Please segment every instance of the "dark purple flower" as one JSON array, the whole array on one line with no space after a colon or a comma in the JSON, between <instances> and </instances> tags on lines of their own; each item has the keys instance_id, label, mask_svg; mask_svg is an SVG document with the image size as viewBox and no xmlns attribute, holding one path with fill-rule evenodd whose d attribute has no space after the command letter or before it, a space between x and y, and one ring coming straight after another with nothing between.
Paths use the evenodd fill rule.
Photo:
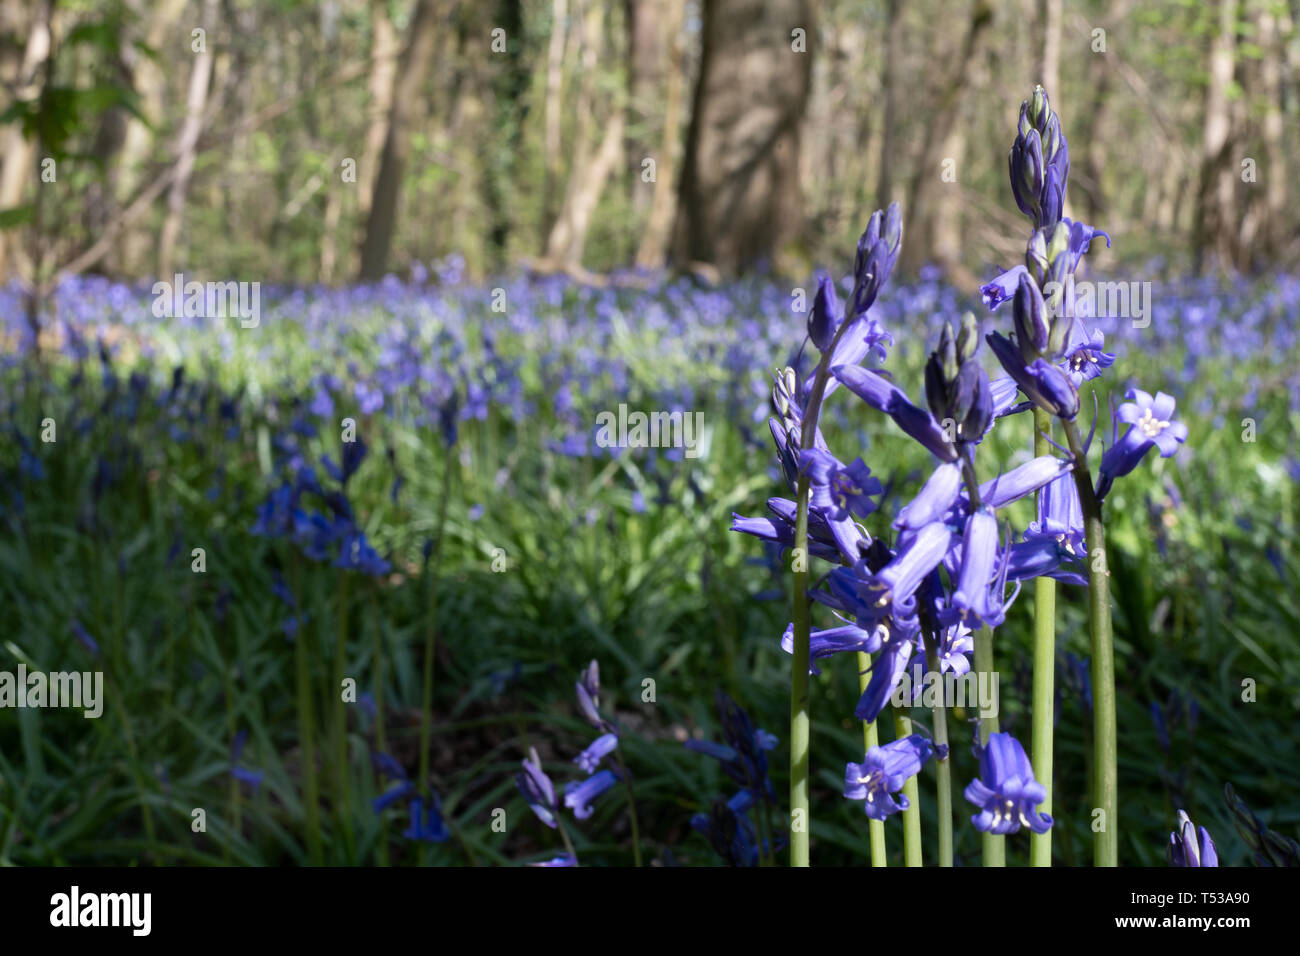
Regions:
<instances>
[{"instance_id":1,"label":"dark purple flower","mask_svg":"<svg viewBox=\"0 0 1300 956\"><path fill-rule=\"evenodd\" d=\"M842 317L841 306L836 294L834 281L826 273L819 273L818 278L818 286L808 320L807 327L809 337L819 350L824 351L830 346Z\"/></svg>"}]
</instances>

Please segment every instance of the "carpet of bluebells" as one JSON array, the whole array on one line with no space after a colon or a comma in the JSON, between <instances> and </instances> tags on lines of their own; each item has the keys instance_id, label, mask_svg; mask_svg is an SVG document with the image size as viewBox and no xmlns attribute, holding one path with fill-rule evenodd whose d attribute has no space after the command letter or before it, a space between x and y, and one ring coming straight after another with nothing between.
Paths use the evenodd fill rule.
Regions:
<instances>
[{"instance_id":1,"label":"carpet of bluebells","mask_svg":"<svg viewBox=\"0 0 1300 956\"><path fill-rule=\"evenodd\" d=\"M0 670L103 670L107 702L98 721L70 711L0 710L0 864L543 863L576 855L584 865L754 863L754 844L781 847L788 766L789 660L780 639L790 616L790 572L778 549L727 531L734 514L762 514L767 498L787 493L768 433L773 371L788 364L806 374L814 356L797 354L812 293L759 278L720 287L618 274L606 289L535 276L472 284L453 260L369 287L263 289L260 325L243 329L236 319L153 317L150 290L87 277L62 284L41 320L39 358L21 293L0 290L0 597ZM1150 457L1106 499L1116 643L1124 862L1160 864L1181 809L1213 836L1221 863L1244 864L1300 830L1300 776L1292 741L1300 698L1297 426L1300 422L1300 278L1279 276L1153 282L1150 326L1100 319L1124 388L1172 394L1190 437L1174 458ZM848 660L813 677L812 733L814 758L812 836L818 864L863 862L867 836L861 804L843 798L843 763L862 758L857 671ZM1064 865L1091 860L1085 780L1091 722L1083 590L1059 588L1055 858ZM888 364L899 381L917 383L943 324L973 308L987 333L1009 317L982 309L977 294L927 277L884 290L871 315L895 337ZM929 474L923 453L845 391L829 398L821 420L843 456L860 455L880 482L880 532ZM603 448L596 442L596 415L619 408L703 412L698 458L674 448ZM1002 729L1027 737L1031 638L1027 600L1018 601L997 633ZM1002 471L1029 459L1029 431L995 428L980 455ZM956 861L978 861L979 834L957 826ZM922 815L932 833L934 762L921 773ZM978 775L965 743L952 749L957 781ZM1019 528L1032 520L1032 500L1013 506ZM1023 844L1009 840L1008 859L1022 863Z\"/></svg>"}]
</instances>

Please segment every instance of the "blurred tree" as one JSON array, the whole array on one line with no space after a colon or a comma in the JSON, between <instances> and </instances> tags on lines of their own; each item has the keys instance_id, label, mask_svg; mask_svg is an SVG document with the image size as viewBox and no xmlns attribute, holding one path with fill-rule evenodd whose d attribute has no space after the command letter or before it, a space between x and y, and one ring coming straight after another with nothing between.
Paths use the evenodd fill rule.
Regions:
<instances>
[{"instance_id":1,"label":"blurred tree","mask_svg":"<svg viewBox=\"0 0 1300 956\"><path fill-rule=\"evenodd\" d=\"M1216 16L1216 27L1210 46L1201 149L1201 166L1194 234L1194 267L1199 272L1210 266L1224 270L1236 262L1236 239L1238 224L1235 205L1235 170L1230 151L1233 140L1233 124L1231 96L1236 54L1237 20L1237 0L1212 0L1209 6Z\"/></svg>"},{"instance_id":2,"label":"blurred tree","mask_svg":"<svg viewBox=\"0 0 1300 956\"><path fill-rule=\"evenodd\" d=\"M432 59L438 24L448 17L447 0L418 0L409 26L407 43L394 78L384 148L366 221L359 274L360 279L371 281L381 278L385 273L396 221L398 197L410 148L412 123L418 114L417 105L424 77Z\"/></svg>"},{"instance_id":3,"label":"blurred tree","mask_svg":"<svg viewBox=\"0 0 1300 956\"><path fill-rule=\"evenodd\" d=\"M31 15L26 25L27 37L23 53L13 80L14 109L36 108L46 81L47 67L52 45L51 26L54 7L53 0L46 0L31 7ZM0 172L0 216L6 216L5 226L10 227L30 218L30 207L21 206L24 187L31 181L36 145L31 128L20 122L11 122L4 130L3 168ZM6 275L13 233L0 229L0 275Z\"/></svg>"},{"instance_id":4,"label":"blurred tree","mask_svg":"<svg viewBox=\"0 0 1300 956\"><path fill-rule=\"evenodd\" d=\"M686 78L683 26L685 11L684 0L663 0L664 19L660 32L667 50L667 65L659 74L667 73L661 141L654 155L656 166L649 213L636 253L636 266L647 269L659 269L665 264L676 205L677 171L679 159L681 116Z\"/></svg>"},{"instance_id":5,"label":"blurred tree","mask_svg":"<svg viewBox=\"0 0 1300 956\"><path fill-rule=\"evenodd\" d=\"M803 239L803 201L799 181L801 125L807 103L816 30L811 0L703 0L701 61L681 180L672 257L681 265L707 264L725 273L734 273L764 261L780 266L779 257L794 243Z\"/></svg>"},{"instance_id":6,"label":"blurred tree","mask_svg":"<svg viewBox=\"0 0 1300 956\"><path fill-rule=\"evenodd\" d=\"M192 173L200 135L204 124L204 111L207 104L214 57L208 45L211 41L208 36L215 26L218 4L217 0L204 0L199 27L204 33L192 41L190 49L193 55L185 117L175 148L176 168L168 193L167 209L159 239L158 276L172 276L175 261L176 247L180 235L190 177Z\"/></svg>"},{"instance_id":7,"label":"blurred tree","mask_svg":"<svg viewBox=\"0 0 1300 956\"><path fill-rule=\"evenodd\" d=\"M623 155L623 135L626 123L626 110L617 101L601 111L607 115L598 144L595 135L597 124L597 95L599 54L605 39L603 4L589 0L585 0L580 23L580 53L581 71L573 109L575 125L570 152L572 162L563 201L548 234L545 250L545 267L573 272L581 268L586 239L594 211L608 178Z\"/></svg>"}]
</instances>

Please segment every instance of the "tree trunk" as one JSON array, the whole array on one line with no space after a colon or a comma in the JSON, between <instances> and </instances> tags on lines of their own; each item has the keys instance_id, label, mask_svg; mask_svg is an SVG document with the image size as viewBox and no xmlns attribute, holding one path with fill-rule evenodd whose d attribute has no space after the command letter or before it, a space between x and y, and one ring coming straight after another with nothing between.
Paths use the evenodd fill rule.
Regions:
<instances>
[{"instance_id":1,"label":"tree trunk","mask_svg":"<svg viewBox=\"0 0 1300 956\"><path fill-rule=\"evenodd\" d=\"M118 207L135 194L141 183L144 164L149 157L158 129L162 125L166 87L166 75L159 59L133 53L132 85L137 95L140 112L152 126L135 117L128 118L124 140L113 175L113 193ZM157 234L141 227L126 230L107 269L125 272L147 271L155 265L151 260ZM150 50L161 50L185 7L185 0L167 0L153 3L145 14L145 0L137 0L132 9L149 25L143 39Z\"/></svg>"},{"instance_id":2,"label":"tree trunk","mask_svg":"<svg viewBox=\"0 0 1300 956\"><path fill-rule=\"evenodd\" d=\"M911 223L912 240L904 243L901 259L906 269L913 271L933 258L935 211L932 207L936 188L946 185L941 178L945 159L944 149L959 118L982 33L992 20L992 12L985 0L975 0L972 6L971 18L952 72L942 86L935 109L926 126L926 133L909 190L909 202L903 211L905 220Z\"/></svg>"},{"instance_id":3,"label":"tree trunk","mask_svg":"<svg viewBox=\"0 0 1300 956\"><path fill-rule=\"evenodd\" d=\"M1233 171L1227 157L1232 125L1229 89L1234 77L1237 0L1216 0L1217 25L1209 56L1201 155L1201 168L1194 239L1194 265L1198 274L1210 266L1227 269L1234 260L1232 236L1236 234Z\"/></svg>"},{"instance_id":4,"label":"tree trunk","mask_svg":"<svg viewBox=\"0 0 1300 956\"><path fill-rule=\"evenodd\" d=\"M33 102L40 96L47 61L51 53L51 23L53 3L49 2L40 5L32 19L13 97L20 102ZM0 172L0 212L20 206L25 187L31 182L36 144L26 138L20 124L11 123L0 129L0 135L4 136L3 168ZM15 230L0 230L0 278L7 277L10 266L11 246L16 236Z\"/></svg>"},{"instance_id":5,"label":"tree trunk","mask_svg":"<svg viewBox=\"0 0 1300 956\"><path fill-rule=\"evenodd\" d=\"M411 126L418 111L416 104L437 38L439 19L434 0L418 0L409 29L409 39L394 77L390 113L380 167L377 173L361 251L360 280L376 281L384 275L394 232L400 186L410 148Z\"/></svg>"},{"instance_id":6,"label":"tree trunk","mask_svg":"<svg viewBox=\"0 0 1300 956\"><path fill-rule=\"evenodd\" d=\"M192 172L212 74L214 37L210 35L216 20L217 0L204 0L201 17L201 25L205 32L204 52L194 53L187 99L186 114L176 146L177 168L168 193L167 208L159 239L158 276L168 277L173 274L176 246L180 236L189 181Z\"/></svg>"},{"instance_id":7,"label":"tree trunk","mask_svg":"<svg viewBox=\"0 0 1300 956\"><path fill-rule=\"evenodd\" d=\"M567 0L552 0L551 27L548 48L545 88L544 175L543 206L541 220L541 238L544 244L555 217L555 197L561 177L561 163L560 150L564 55L568 14Z\"/></svg>"},{"instance_id":8,"label":"tree trunk","mask_svg":"<svg viewBox=\"0 0 1300 956\"><path fill-rule=\"evenodd\" d=\"M1262 259L1274 259L1280 254L1285 240L1287 189L1288 176L1284 146L1282 62L1284 44L1283 31L1271 2L1257 2L1258 41L1263 53L1260 63L1260 79L1263 102L1262 135L1264 150L1264 163L1260 181L1264 186L1262 238Z\"/></svg>"},{"instance_id":9,"label":"tree trunk","mask_svg":"<svg viewBox=\"0 0 1300 956\"><path fill-rule=\"evenodd\" d=\"M801 125L808 98L816 33L811 0L705 0L703 5L702 52L681 182L673 256L681 264L706 263L729 275L766 260L779 266L779 256L803 235L803 201L799 182ZM802 29L805 52L795 52L792 32Z\"/></svg>"},{"instance_id":10,"label":"tree trunk","mask_svg":"<svg viewBox=\"0 0 1300 956\"><path fill-rule=\"evenodd\" d=\"M685 40L683 34L684 0L666 0L667 13L663 29L668 45L668 72L661 146L656 156L656 175L648 220L636 256L636 266L647 269L658 269L664 266L676 207L676 174L680 141L681 113L685 82Z\"/></svg>"},{"instance_id":11,"label":"tree trunk","mask_svg":"<svg viewBox=\"0 0 1300 956\"><path fill-rule=\"evenodd\" d=\"M884 65L882 82L884 98L883 122L877 195L878 208L885 209L890 203L904 199L893 172L900 161L898 129L898 102L902 81L903 36L902 25L902 0L889 0L887 7L884 47Z\"/></svg>"},{"instance_id":12,"label":"tree trunk","mask_svg":"<svg viewBox=\"0 0 1300 956\"><path fill-rule=\"evenodd\" d=\"M662 98L666 49L672 41L673 0L625 0L624 7L628 38L627 167L639 169L643 160L651 155L657 135L661 144L664 132L659 129L659 119L664 110ZM653 191L642 188L639 178L630 178L632 201L635 209L643 213L652 203Z\"/></svg>"},{"instance_id":13,"label":"tree trunk","mask_svg":"<svg viewBox=\"0 0 1300 956\"><path fill-rule=\"evenodd\" d=\"M596 108L595 103L599 53L602 43L602 4L588 0L580 32L582 70L578 95L573 106L577 124L570 151L574 157L562 206L549 232L544 254L550 266L570 270L580 268L591 217L606 181L624 152L623 136L626 125L626 111L616 103L612 106L599 147L593 147Z\"/></svg>"},{"instance_id":14,"label":"tree trunk","mask_svg":"<svg viewBox=\"0 0 1300 956\"><path fill-rule=\"evenodd\" d=\"M397 68L398 44L396 31L388 12L388 0L370 0L372 36L370 59L370 71L367 85L369 100L369 119L357 179L359 212L362 219L367 218L371 208L376 174L387 138L394 86L394 78Z\"/></svg>"}]
</instances>

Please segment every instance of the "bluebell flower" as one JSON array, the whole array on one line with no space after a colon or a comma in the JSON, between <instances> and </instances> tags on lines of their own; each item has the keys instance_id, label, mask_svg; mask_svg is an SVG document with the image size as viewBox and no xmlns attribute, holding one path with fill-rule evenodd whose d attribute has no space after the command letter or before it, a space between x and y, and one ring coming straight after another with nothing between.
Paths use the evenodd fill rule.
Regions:
<instances>
[{"instance_id":1,"label":"bluebell flower","mask_svg":"<svg viewBox=\"0 0 1300 956\"><path fill-rule=\"evenodd\" d=\"M1151 448L1157 448L1163 458L1172 456L1189 434L1185 424L1172 420L1176 402L1173 397L1163 392L1158 392L1154 399L1149 393L1131 388L1126 395L1131 400L1121 405L1116 414L1116 421L1130 424L1125 434L1105 450L1099 469L1097 496L1099 500L1106 497L1115 479L1132 472Z\"/></svg>"},{"instance_id":2,"label":"bluebell flower","mask_svg":"<svg viewBox=\"0 0 1300 956\"><path fill-rule=\"evenodd\" d=\"M240 760L248 735L246 730L241 730L236 734L231 746L230 773L234 778L256 790L262 783L265 775L263 771L253 771L240 766Z\"/></svg>"},{"instance_id":3,"label":"bluebell flower","mask_svg":"<svg viewBox=\"0 0 1300 956\"><path fill-rule=\"evenodd\" d=\"M1069 458L1059 458L1044 454L1033 459L980 485L980 498L983 504L992 509L999 509L1044 488L1049 488L1061 480L1072 480L1073 459Z\"/></svg>"},{"instance_id":4,"label":"bluebell flower","mask_svg":"<svg viewBox=\"0 0 1300 956\"><path fill-rule=\"evenodd\" d=\"M408 780L402 779L397 783L372 801L372 810L377 814L412 794L416 792L414 784Z\"/></svg>"},{"instance_id":5,"label":"bluebell flower","mask_svg":"<svg viewBox=\"0 0 1300 956\"><path fill-rule=\"evenodd\" d=\"M592 774L599 766L603 758L615 750L619 744L619 737L613 733L605 733L598 737L583 751L574 759L575 763L588 774Z\"/></svg>"},{"instance_id":6,"label":"bluebell flower","mask_svg":"<svg viewBox=\"0 0 1300 956\"><path fill-rule=\"evenodd\" d=\"M981 810L970 818L977 830L1002 835L1018 832L1022 825L1037 833L1044 833L1052 826L1052 818L1035 810L1046 797L1046 788L1034 779L1032 768L1020 742L1008 733L990 733L987 746L979 749L980 777L969 783L964 792L965 798Z\"/></svg>"},{"instance_id":7,"label":"bluebell flower","mask_svg":"<svg viewBox=\"0 0 1300 956\"><path fill-rule=\"evenodd\" d=\"M878 626L868 630L854 623L846 622L841 626L820 630L814 629L810 631L810 673L819 674L820 670L814 662L838 653L851 652L873 653L880 649L884 627ZM781 647L787 653L793 653L793 624L789 624L782 636Z\"/></svg>"},{"instance_id":8,"label":"bluebell flower","mask_svg":"<svg viewBox=\"0 0 1300 956\"><path fill-rule=\"evenodd\" d=\"M1079 406L1077 390L1070 378L1062 369L1040 357L1026 363L1020 348L1010 340L996 332L991 332L986 338L996 358L1027 398L1056 417L1071 420L1077 415Z\"/></svg>"},{"instance_id":9,"label":"bluebell flower","mask_svg":"<svg viewBox=\"0 0 1300 956\"><path fill-rule=\"evenodd\" d=\"M855 717L866 722L873 722L883 710L906 670L908 662L915 648L915 637L920 628L914 625L910 628L894 627L884 627L881 649L872 662L870 679L855 708Z\"/></svg>"},{"instance_id":10,"label":"bluebell flower","mask_svg":"<svg viewBox=\"0 0 1300 956\"><path fill-rule=\"evenodd\" d=\"M1175 867L1215 867L1219 866L1216 846L1205 827L1196 827L1186 813L1180 809L1178 813L1178 829L1170 834L1170 841L1167 849L1169 865Z\"/></svg>"},{"instance_id":11,"label":"bluebell flower","mask_svg":"<svg viewBox=\"0 0 1300 956\"><path fill-rule=\"evenodd\" d=\"M914 531L941 520L957 501L963 485L962 467L956 462L946 462L937 466L916 497L899 511L893 523L894 528L901 531Z\"/></svg>"},{"instance_id":12,"label":"bluebell flower","mask_svg":"<svg viewBox=\"0 0 1300 956\"><path fill-rule=\"evenodd\" d=\"M730 867L751 867L757 865L759 858L759 842L754 828L744 811L750 804L747 791L742 791L730 800L715 799L708 813L698 813L692 816L690 823L692 828L704 835L714 849Z\"/></svg>"},{"instance_id":13,"label":"bluebell flower","mask_svg":"<svg viewBox=\"0 0 1300 956\"><path fill-rule=\"evenodd\" d=\"M568 854L564 854L552 858L551 860L529 864L530 866L543 868L558 867L576 867L578 864L576 857Z\"/></svg>"},{"instance_id":14,"label":"bluebell flower","mask_svg":"<svg viewBox=\"0 0 1300 956\"><path fill-rule=\"evenodd\" d=\"M916 531L905 533L900 539L898 551L886 566L872 576L869 588L872 604L878 608L888 603L904 601L914 593L921 582L943 559L951 546L953 535L945 523L933 522Z\"/></svg>"},{"instance_id":15,"label":"bluebell flower","mask_svg":"<svg viewBox=\"0 0 1300 956\"><path fill-rule=\"evenodd\" d=\"M769 767L767 753L777 744L774 736L754 726L747 713L721 689L714 694L725 743L692 739L685 742L686 748L718 760L724 773L755 801L776 799L768 774Z\"/></svg>"},{"instance_id":16,"label":"bluebell flower","mask_svg":"<svg viewBox=\"0 0 1300 956\"><path fill-rule=\"evenodd\" d=\"M535 749L530 747L529 757L522 761L523 772L516 775L516 783L531 809L544 824L553 829L557 828L557 819L558 807L554 785L550 779L542 769L540 760Z\"/></svg>"},{"instance_id":17,"label":"bluebell flower","mask_svg":"<svg viewBox=\"0 0 1300 956\"><path fill-rule=\"evenodd\" d=\"M575 692L580 713L595 728L607 733L614 731L613 725L602 716L599 710L600 698L599 665L594 658L580 674L575 686Z\"/></svg>"},{"instance_id":18,"label":"bluebell flower","mask_svg":"<svg viewBox=\"0 0 1300 956\"><path fill-rule=\"evenodd\" d=\"M1022 276L1028 276L1028 268L1024 265L1017 265L1003 272L979 288L983 302L989 309L994 310L1004 302L1010 300L1015 293Z\"/></svg>"},{"instance_id":19,"label":"bluebell flower","mask_svg":"<svg viewBox=\"0 0 1300 956\"><path fill-rule=\"evenodd\" d=\"M935 751L930 742L920 735L913 735L868 750L862 763L846 763L844 794L847 799L864 801L865 815L876 820L884 820L890 815L908 808L909 800L901 794L897 802L892 795L902 790L907 780L916 775Z\"/></svg>"},{"instance_id":20,"label":"bluebell flower","mask_svg":"<svg viewBox=\"0 0 1300 956\"><path fill-rule=\"evenodd\" d=\"M870 470L859 457L846 466L825 451L809 450L800 453L802 467L811 477L811 504L823 510L823 514L831 521L844 521L852 517L865 518L877 508L872 496L879 495L883 489L878 479L871 475Z\"/></svg>"},{"instance_id":21,"label":"bluebell flower","mask_svg":"<svg viewBox=\"0 0 1300 956\"><path fill-rule=\"evenodd\" d=\"M1084 382L1099 377L1104 369L1111 367L1115 360L1115 355L1104 351L1104 334L1099 330L1085 331L1081 322L1076 321L1072 329L1063 361L1064 368L1077 388Z\"/></svg>"},{"instance_id":22,"label":"bluebell flower","mask_svg":"<svg viewBox=\"0 0 1300 956\"><path fill-rule=\"evenodd\" d=\"M1026 539L1045 537L1054 539L1069 553L1082 555L1085 551L1085 535L1082 508L1073 474L1067 473L1046 484L1037 502L1038 516L1036 521L1029 524L1025 534Z\"/></svg>"},{"instance_id":23,"label":"bluebell flower","mask_svg":"<svg viewBox=\"0 0 1300 956\"><path fill-rule=\"evenodd\" d=\"M828 274L818 273L818 286L808 320L807 327L809 337L816 347L823 351L830 346L841 318L841 306L835 291L835 284Z\"/></svg>"},{"instance_id":24,"label":"bluebell flower","mask_svg":"<svg viewBox=\"0 0 1300 956\"><path fill-rule=\"evenodd\" d=\"M900 206L896 203L891 203L887 210L874 212L858 243L854 271L855 284L851 300L851 319L862 315L870 309L880 290L888 279L899 255L903 230Z\"/></svg>"},{"instance_id":25,"label":"bluebell flower","mask_svg":"<svg viewBox=\"0 0 1300 956\"><path fill-rule=\"evenodd\" d=\"M969 515L963 535L960 568L951 604L963 619L993 627L1000 626L1005 619L1003 595L1007 576L1007 552L999 556L997 521L991 510L986 508Z\"/></svg>"},{"instance_id":26,"label":"bluebell flower","mask_svg":"<svg viewBox=\"0 0 1300 956\"><path fill-rule=\"evenodd\" d=\"M426 812L421 797L415 797L409 805L410 825L403 833L404 839L426 842L440 843L445 842L450 838L450 833L446 826L435 798L431 800Z\"/></svg>"},{"instance_id":27,"label":"bluebell flower","mask_svg":"<svg viewBox=\"0 0 1300 956\"><path fill-rule=\"evenodd\" d=\"M620 778L616 772L607 769L594 774L581 781L574 781L566 784L564 799L565 806L573 810L575 817L581 820L590 817L594 809L592 805L593 801L616 784Z\"/></svg>"},{"instance_id":28,"label":"bluebell flower","mask_svg":"<svg viewBox=\"0 0 1300 956\"><path fill-rule=\"evenodd\" d=\"M71 624L71 631L74 637L93 655L98 656L100 651L98 643L94 639L79 621L74 619Z\"/></svg>"},{"instance_id":29,"label":"bluebell flower","mask_svg":"<svg viewBox=\"0 0 1300 956\"><path fill-rule=\"evenodd\" d=\"M877 372L855 366L836 366L830 372L843 384L874 408L890 416L903 431L930 451L942 461L955 461L959 458L955 443L950 441L940 425L929 412L912 404L904 392Z\"/></svg>"}]
</instances>

